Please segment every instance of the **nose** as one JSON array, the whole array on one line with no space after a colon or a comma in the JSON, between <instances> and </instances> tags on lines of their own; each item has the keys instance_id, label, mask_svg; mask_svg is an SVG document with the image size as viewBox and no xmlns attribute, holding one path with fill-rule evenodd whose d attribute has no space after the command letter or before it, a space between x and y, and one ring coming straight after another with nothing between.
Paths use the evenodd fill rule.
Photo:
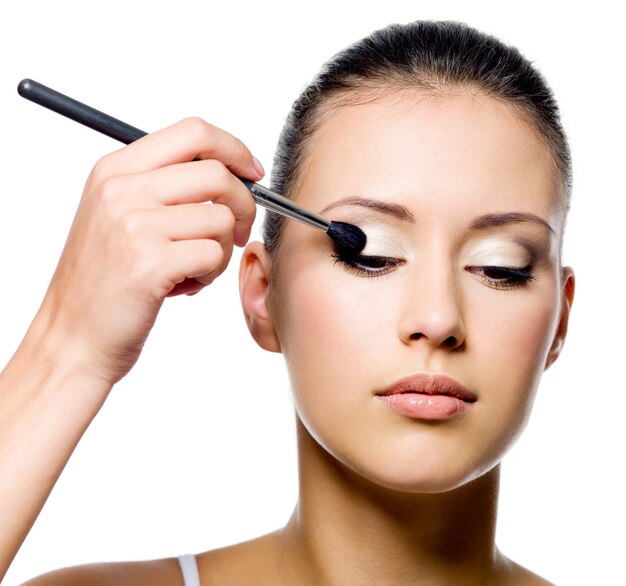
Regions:
<instances>
[{"instance_id":1,"label":"nose","mask_svg":"<svg viewBox=\"0 0 626 586\"><path fill-rule=\"evenodd\" d=\"M399 337L404 344L424 343L434 347L439 347L452 350L461 347L465 340L465 328L462 316L460 294L452 270L440 263L429 263L429 267L416 267L415 272L410 278L410 286L407 286L400 315L399 330Z\"/></svg>"}]
</instances>

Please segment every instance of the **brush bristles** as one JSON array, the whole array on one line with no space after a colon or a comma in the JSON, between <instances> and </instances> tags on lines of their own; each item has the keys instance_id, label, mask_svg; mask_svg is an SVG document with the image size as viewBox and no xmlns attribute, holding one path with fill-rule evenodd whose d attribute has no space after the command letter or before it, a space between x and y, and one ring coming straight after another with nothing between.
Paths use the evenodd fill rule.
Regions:
<instances>
[{"instance_id":1,"label":"brush bristles","mask_svg":"<svg viewBox=\"0 0 626 586\"><path fill-rule=\"evenodd\" d=\"M332 221L327 232L328 236L333 239L340 251L347 254L357 255L363 250L366 244L366 235L360 228L352 224L342 222Z\"/></svg>"}]
</instances>

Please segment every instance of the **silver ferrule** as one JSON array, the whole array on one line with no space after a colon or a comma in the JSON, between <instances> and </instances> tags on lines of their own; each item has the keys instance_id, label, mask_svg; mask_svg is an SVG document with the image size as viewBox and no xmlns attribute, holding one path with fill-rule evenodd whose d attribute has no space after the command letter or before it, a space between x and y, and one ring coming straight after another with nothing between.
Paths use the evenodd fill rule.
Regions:
<instances>
[{"instance_id":1,"label":"silver ferrule","mask_svg":"<svg viewBox=\"0 0 626 586\"><path fill-rule=\"evenodd\" d=\"M310 226L324 231L328 231L331 221L298 205L291 200L274 192L259 184L241 178L241 180L251 192L256 202L267 209L277 213L300 221Z\"/></svg>"}]
</instances>

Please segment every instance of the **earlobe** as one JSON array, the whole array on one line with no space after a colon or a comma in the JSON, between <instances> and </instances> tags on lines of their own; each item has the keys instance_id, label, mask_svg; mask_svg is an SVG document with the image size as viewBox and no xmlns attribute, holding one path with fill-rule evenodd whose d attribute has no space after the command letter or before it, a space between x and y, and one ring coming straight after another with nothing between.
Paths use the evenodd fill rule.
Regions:
<instances>
[{"instance_id":1,"label":"earlobe","mask_svg":"<svg viewBox=\"0 0 626 586\"><path fill-rule=\"evenodd\" d=\"M574 297L575 287L575 278L573 270L569 267L563 267L563 282L561 296L561 310L559 322L556 331L554 339L547 358L544 370L547 370L556 360L560 354L564 345L567 332L570 313Z\"/></svg>"},{"instance_id":2,"label":"earlobe","mask_svg":"<svg viewBox=\"0 0 626 586\"><path fill-rule=\"evenodd\" d=\"M261 348L273 352L281 352L280 346L269 307L269 281L270 259L264 245L260 242L251 242L246 247L243 253L240 266L239 279L240 296L245 319L249 330L252 336Z\"/></svg>"}]
</instances>

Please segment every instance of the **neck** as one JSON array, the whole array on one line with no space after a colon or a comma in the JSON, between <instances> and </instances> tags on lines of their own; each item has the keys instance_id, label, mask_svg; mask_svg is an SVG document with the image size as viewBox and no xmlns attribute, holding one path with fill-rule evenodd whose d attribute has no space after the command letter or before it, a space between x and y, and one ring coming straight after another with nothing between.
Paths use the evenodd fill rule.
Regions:
<instances>
[{"instance_id":1,"label":"neck","mask_svg":"<svg viewBox=\"0 0 626 586\"><path fill-rule=\"evenodd\" d=\"M495 546L495 528L499 479L499 467L460 488L439 494L417 494L395 491L375 485L339 462L315 441L298 420L298 446L300 462L300 499L292 517L280 536L288 558L299 575L300 583L332 586L347 583L356 586L363 584L391 585L488 584L493 583L500 563Z\"/></svg>"}]
</instances>

